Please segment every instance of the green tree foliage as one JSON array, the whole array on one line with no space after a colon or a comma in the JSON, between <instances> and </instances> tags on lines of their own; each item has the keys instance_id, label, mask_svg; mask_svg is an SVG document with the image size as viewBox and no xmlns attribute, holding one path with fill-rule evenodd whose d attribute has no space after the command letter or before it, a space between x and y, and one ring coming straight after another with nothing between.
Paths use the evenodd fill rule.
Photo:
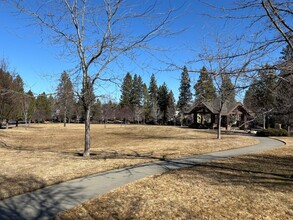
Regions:
<instances>
[{"instance_id":1,"label":"green tree foliage","mask_svg":"<svg viewBox=\"0 0 293 220\"><path fill-rule=\"evenodd\" d=\"M189 74L187 69L185 65L182 73L181 76L181 78L179 92L178 107L182 113L183 112L186 111L192 99L191 87L190 82Z\"/></svg>"},{"instance_id":2,"label":"green tree foliage","mask_svg":"<svg viewBox=\"0 0 293 220\"><path fill-rule=\"evenodd\" d=\"M165 82L159 87L158 92L158 99L159 115L160 121L164 124L166 124L168 119L167 117L168 99L168 94L169 92L166 84Z\"/></svg>"},{"instance_id":3,"label":"green tree foliage","mask_svg":"<svg viewBox=\"0 0 293 220\"><path fill-rule=\"evenodd\" d=\"M144 82L143 87L143 105L144 113L144 117L145 123L147 120L148 122L150 117L151 111L151 106L150 95L148 91L147 85Z\"/></svg>"},{"instance_id":4,"label":"green tree foliage","mask_svg":"<svg viewBox=\"0 0 293 220\"><path fill-rule=\"evenodd\" d=\"M5 69L3 64L3 67L0 67L0 120L2 123L4 119L5 120L7 121L11 119L15 119L15 120L19 119L19 118L21 114L21 96L22 98L24 92L23 89L23 82L20 76L16 74L15 78L10 72Z\"/></svg>"},{"instance_id":5,"label":"green tree foliage","mask_svg":"<svg viewBox=\"0 0 293 220\"><path fill-rule=\"evenodd\" d=\"M214 86L212 78L205 67L203 67L200 71L200 75L198 80L194 87L195 91L196 102L197 101L209 101L214 100L217 96L215 86Z\"/></svg>"},{"instance_id":6,"label":"green tree foliage","mask_svg":"<svg viewBox=\"0 0 293 220\"><path fill-rule=\"evenodd\" d=\"M66 123L68 119L70 120L72 116L73 112L73 107L75 102L74 97L74 92L73 85L71 81L69 76L65 70L61 75L57 89L57 93L56 97L58 109L60 110L60 115L63 119L64 127L66 126Z\"/></svg>"},{"instance_id":7,"label":"green tree foliage","mask_svg":"<svg viewBox=\"0 0 293 220\"><path fill-rule=\"evenodd\" d=\"M28 107L27 110L27 120L30 121L31 121L36 110L36 100L32 91L30 89L26 94L26 102Z\"/></svg>"},{"instance_id":8,"label":"green tree foliage","mask_svg":"<svg viewBox=\"0 0 293 220\"><path fill-rule=\"evenodd\" d=\"M118 108L117 104L113 103L110 99L108 102L103 104L102 107L102 116L105 123L105 124L110 120L116 119L116 111Z\"/></svg>"},{"instance_id":9,"label":"green tree foliage","mask_svg":"<svg viewBox=\"0 0 293 220\"><path fill-rule=\"evenodd\" d=\"M233 103L235 102L235 87L232 82L230 76L227 74L222 74L222 82L220 88L220 98L222 102L226 102Z\"/></svg>"},{"instance_id":10,"label":"green tree foliage","mask_svg":"<svg viewBox=\"0 0 293 220\"><path fill-rule=\"evenodd\" d=\"M176 118L176 107L174 95L171 89L168 94L168 101L166 115L167 121L171 121L171 120L175 123L176 120L175 116Z\"/></svg>"},{"instance_id":11,"label":"green tree foliage","mask_svg":"<svg viewBox=\"0 0 293 220\"><path fill-rule=\"evenodd\" d=\"M280 74L277 84L276 99L275 108L276 108L275 112L278 122L288 126L293 126L293 52L291 48L288 45L283 49L282 54L282 62Z\"/></svg>"},{"instance_id":12,"label":"green tree foliage","mask_svg":"<svg viewBox=\"0 0 293 220\"><path fill-rule=\"evenodd\" d=\"M121 88L121 92L120 105L125 106L125 105L129 105L131 101L131 98L133 82L131 74L129 72L125 75Z\"/></svg>"},{"instance_id":13,"label":"green tree foliage","mask_svg":"<svg viewBox=\"0 0 293 220\"><path fill-rule=\"evenodd\" d=\"M149 91L150 103L150 108L151 108L150 112L150 116L149 121L155 124L156 124L158 119L158 88L154 73L153 75L152 73L148 90Z\"/></svg>"},{"instance_id":14,"label":"green tree foliage","mask_svg":"<svg viewBox=\"0 0 293 220\"><path fill-rule=\"evenodd\" d=\"M259 116L263 116L264 117L259 117L264 119L263 126L264 126L268 123L268 119L272 117L276 95L275 88L276 90L276 80L274 71L269 65L265 65L262 71L261 69L258 74L259 78L255 80L248 90L245 95L244 102L245 105Z\"/></svg>"},{"instance_id":15,"label":"green tree foliage","mask_svg":"<svg viewBox=\"0 0 293 220\"><path fill-rule=\"evenodd\" d=\"M92 108L92 120L97 123L100 123L103 119L102 115L103 113L102 109L103 111L103 109L101 101L98 99L97 99Z\"/></svg>"},{"instance_id":16,"label":"green tree foliage","mask_svg":"<svg viewBox=\"0 0 293 220\"><path fill-rule=\"evenodd\" d=\"M36 110L34 115L34 119L38 121L38 122L42 122L47 120L51 120L52 114L52 109L53 105L52 100L53 102L53 97L47 97L46 93L44 91L43 93L37 96L36 101Z\"/></svg>"},{"instance_id":17,"label":"green tree foliage","mask_svg":"<svg viewBox=\"0 0 293 220\"><path fill-rule=\"evenodd\" d=\"M136 74L135 73L133 80L133 82L131 92L131 98L130 102L133 107L140 107L142 106L143 96L143 82L141 76L139 76Z\"/></svg>"}]
</instances>

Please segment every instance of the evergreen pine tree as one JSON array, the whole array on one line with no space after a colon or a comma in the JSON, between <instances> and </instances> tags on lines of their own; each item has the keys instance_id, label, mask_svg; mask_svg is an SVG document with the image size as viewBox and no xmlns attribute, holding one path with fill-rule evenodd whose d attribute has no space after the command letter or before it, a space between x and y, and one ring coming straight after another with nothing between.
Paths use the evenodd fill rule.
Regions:
<instances>
[{"instance_id":1,"label":"evergreen pine tree","mask_svg":"<svg viewBox=\"0 0 293 220\"><path fill-rule=\"evenodd\" d=\"M222 81L220 89L220 97L222 102L234 103L235 101L235 89L233 84L232 83L230 76L227 74L223 74L222 77Z\"/></svg>"},{"instance_id":2,"label":"evergreen pine tree","mask_svg":"<svg viewBox=\"0 0 293 220\"><path fill-rule=\"evenodd\" d=\"M168 94L168 98L167 109L166 113L167 121L173 120L174 124L176 120L176 118L175 120L176 112L176 107L174 95L171 89L170 92Z\"/></svg>"},{"instance_id":3,"label":"evergreen pine tree","mask_svg":"<svg viewBox=\"0 0 293 220\"><path fill-rule=\"evenodd\" d=\"M50 120L52 115L52 107L51 98L48 98L46 93L44 92L38 96L36 100L36 107L35 116L36 120L41 121Z\"/></svg>"},{"instance_id":4,"label":"evergreen pine tree","mask_svg":"<svg viewBox=\"0 0 293 220\"><path fill-rule=\"evenodd\" d=\"M64 128L66 126L67 118L71 118L73 111L73 107L75 103L74 96L73 84L72 83L69 76L65 70L61 75L59 84L57 88L57 104L60 111L60 113L63 117Z\"/></svg>"},{"instance_id":5,"label":"evergreen pine tree","mask_svg":"<svg viewBox=\"0 0 293 220\"><path fill-rule=\"evenodd\" d=\"M100 123L102 120L102 104L100 100L98 98L94 104L93 103L92 112L92 118L96 123Z\"/></svg>"},{"instance_id":6,"label":"evergreen pine tree","mask_svg":"<svg viewBox=\"0 0 293 220\"><path fill-rule=\"evenodd\" d=\"M276 110L275 115L277 116L278 122L283 124L287 126L293 126L293 52L291 48L290 48L288 44L283 50L282 53L282 65L279 79L278 80L275 106Z\"/></svg>"},{"instance_id":7,"label":"evergreen pine tree","mask_svg":"<svg viewBox=\"0 0 293 220\"><path fill-rule=\"evenodd\" d=\"M159 87L158 92L158 105L160 112L160 118L164 125L167 121L167 116L168 98L168 89L166 84L165 82Z\"/></svg>"},{"instance_id":8,"label":"evergreen pine tree","mask_svg":"<svg viewBox=\"0 0 293 220\"><path fill-rule=\"evenodd\" d=\"M149 121L151 110L150 93L149 95L148 89L146 84L144 82L143 87L143 102L144 114L144 118L145 122L148 121Z\"/></svg>"},{"instance_id":9,"label":"evergreen pine tree","mask_svg":"<svg viewBox=\"0 0 293 220\"><path fill-rule=\"evenodd\" d=\"M31 90L29 90L26 94L27 99L28 101L28 105L27 118L29 122L31 121L36 110L36 100Z\"/></svg>"},{"instance_id":10,"label":"evergreen pine tree","mask_svg":"<svg viewBox=\"0 0 293 220\"><path fill-rule=\"evenodd\" d=\"M131 100L130 100L132 105L136 107L140 107L142 106L143 92L143 84L141 76L139 76L136 74L135 73L133 80L132 88L131 93Z\"/></svg>"},{"instance_id":11,"label":"evergreen pine tree","mask_svg":"<svg viewBox=\"0 0 293 220\"><path fill-rule=\"evenodd\" d=\"M130 73L128 72L125 76L122 84L121 91L120 105L125 106L130 105L131 99L131 95L133 83L132 77Z\"/></svg>"},{"instance_id":12,"label":"evergreen pine tree","mask_svg":"<svg viewBox=\"0 0 293 220\"><path fill-rule=\"evenodd\" d=\"M155 124L157 123L158 115L158 105L157 101L158 91L158 87L156 81L154 73L153 75L152 73L149 87L150 105L151 109L150 114L150 121L151 121Z\"/></svg>"},{"instance_id":13,"label":"evergreen pine tree","mask_svg":"<svg viewBox=\"0 0 293 220\"><path fill-rule=\"evenodd\" d=\"M190 88L191 88L189 75L186 67L185 65L182 73L181 76L180 88L179 89L180 95L179 93L178 107L182 113L187 109L192 99L192 96Z\"/></svg>"},{"instance_id":14,"label":"evergreen pine tree","mask_svg":"<svg viewBox=\"0 0 293 220\"><path fill-rule=\"evenodd\" d=\"M270 66L266 65L263 69L259 71L259 79L254 80L253 84L250 87L245 94L244 103L250 109L260 116L259 118L263 118L263 126L265 127L268 122L268 118L270 118L272 109L273 111L275 100L275 94L276 82L275 77L272 77L275 75L272 71Z\"/></svg>"},{"instance_id":15,"label":"evergreen pine tree","mask_svg":"<svg viewBox=\"0 0 293 220\"><path fill-rule=\"evenodd\" d=\"M196 101L210 101L215 99L217 95L216 96L216 91L212 78L205 67L204 67L200 70L200 74L199 79L195 85L195 87L194 85L195 91Z\"/></svg>"}]
</instances>

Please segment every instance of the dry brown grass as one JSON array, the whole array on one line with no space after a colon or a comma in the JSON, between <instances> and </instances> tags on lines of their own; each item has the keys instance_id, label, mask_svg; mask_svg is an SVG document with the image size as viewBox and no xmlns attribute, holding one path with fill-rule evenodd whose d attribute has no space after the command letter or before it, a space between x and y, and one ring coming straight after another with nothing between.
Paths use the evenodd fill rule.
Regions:
<instances>
[{"instance_id":1,"label":"dry brown grass","mask_svg":"<svg viewBox=\"0 0 293 220\"><path fill-rule=\"evenodd\" d=\"M0 130L0 156L1 160L0 175L0 199L5 198L52 184L91 174L108 170L147 162L163 158L173 158L187 155L204 153L251 145L255 144L256 140L252 138L240 136L225 136L220 141L215 139L215 134L188 129L173 127L145 126L135 126L131 125L124 127L117 125L108 125L106 129L101 125L93 125L91 130L92 140L92 155L88 158L84 158L78 155L82 152L83 140L83 125L75 125L71 124L65 128L60 124L50 124L46 125L34 125L28 128L21 127L7 130Z\"/></svg>"},{"instance_id":2,"label":"dry brown grass","mask_svg":"<svg viewBox=\"0 0 293 220\"><path fill-rule=\"evenodd\" d=\"M293 219L293 137L283 139L288 144L284 147L268 151L229 159L191 168L173 171L147 178L125 186L98 197L59 215L56 220L73 219L283 219Z\"/></svg>"}]
</instances>

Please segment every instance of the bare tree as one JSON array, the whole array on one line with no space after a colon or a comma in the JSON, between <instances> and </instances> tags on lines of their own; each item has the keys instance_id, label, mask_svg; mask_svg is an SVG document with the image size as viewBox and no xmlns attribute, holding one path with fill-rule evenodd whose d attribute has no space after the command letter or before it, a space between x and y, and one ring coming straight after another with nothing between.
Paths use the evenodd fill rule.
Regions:
<instances>
[{"instance_id":1,"label":"bare tree","mask_svg":"<svg viewBox=\"0 0 293 220\"><path fill-rule=\"evenodd\" d=\"M234 47L227 53L222 53L212 52L213 56L208 57L214 62L217 61L223 63L229 63L230 68L233 69L232 73L238 72L240 77L244 79L241 85L238 84L236 87L244 89L248 87L255 82L258 76L258 72L266 71L267 77L275 77L288 82L288 75L292 75L292 65L288 65L288 61L281 61L276 55L282 48L286 47L292 51L293 47L293 43L292 39L293 31L292 25L293 17L292 6L293 8L293 1L287 0L260 0L254 1L248 0L238 1L236 0L229 3L230 7L225 6L221 2L214 4L199 0L203 3L207 5L212 9L216 9L213 14L205 14L208 18L223 19L224 23L224 27L223 32L228 33L229 41L222 41L222 44L226 49ZM237 27L240 23L242 28L237 28L233 31L233 27L237 23ZM268 62L270 67L265 66ZM227 34L223 37L227 38ZM287 74L279 74L285 72ZM264 112L271 112L272 110ZM202 56L206 58L208 56ZM242 59L244 61L238 61ZM238 60L236 65L236 60Z\"/></svg>"},{"instance_id":2,"label":"bare tree","mask_svg":"<svg viewBox=\"0 0 293 220\"><path fill-rule=\"evenodd\" d=\"M230 2L231 7L225 7L221 2L214 4L212 4L204 0L199 0L200 2L205 4L215 10L213 14L209 13L204 14L204 15L217 20L222 19L224 23L222 31L229 34L230 40L234 45L235 48L242 48L230 54L228 58L240 57L244 57L253 55L255 59L247 67L247 73L260 70L269 60L271 63L272 69L278 69L280 65L277 58L273 64L272 57L275 57L275 53L278 52L287 45L292 51L293 47L293 43L292 39L293 29L292 27L293 23L293 1L289 0L256 0L258 1L247 0L239 1L235 0ZM234 25L237 28L233 29Z\"/></svg>"},{"instance_id":3,"label":"bare tree","mask_svg":"<svg viewBox=\"0 0 293 220\"><path fill-rule=\"evenodd\" d=\"M247 68L256 57L252 54L243 58L244 57L233 56L233 54L239 52L234 48L233 44L228 44L225 40L224 42L217 38L216 43L216 47L212 49L210 48L205 48L200 56L206 63L208 75L209 74L212 76L216 90L217 94L217 98L213 102L213 108L218 112L217 125L217 138L221 140L221 134L222 114L224 107L230 106L235 104L235 95L249 86L248 81L255 77L255 73L253 72L247 73Z\"/></svg>"},{"instance_id":4,"label":"bare tree","mask_svg":"<svg viewBox=\"0 0 293 220\"><path fill-rule=\"evenodd\" d=\"M93 101L90 94L97 80L108 80L107 72L107 68L120 58L125 56L131 57L136 49L148 49L148 42L156 37L170 34L165 27L175 18L174 14L174 10L170 9L166 11L159 11L161 7L157 7L157 1L148 1L141 4L136 4L130 5L129 1L121 0L88 1L86 0L63 0L47 1L43 0L27 1L21 1L15 0L8 2L13 2L19 11L33 17L36 25L40 25L45 35L54 43L59 43L64 46L69 56L75 58L81 74L80 78L82 90L81 98L85 114L85 133L84 156L89 156L90 152L90 114ZM138 29L133 28L138 22L144 28Z\"/></svg>"}]
</instances>

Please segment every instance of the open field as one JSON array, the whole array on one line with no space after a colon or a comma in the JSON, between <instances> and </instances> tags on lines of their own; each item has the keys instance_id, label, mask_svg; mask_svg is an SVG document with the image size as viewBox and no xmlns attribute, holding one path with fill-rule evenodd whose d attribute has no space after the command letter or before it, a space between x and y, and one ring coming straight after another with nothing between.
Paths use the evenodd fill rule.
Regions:
<instances>
[{"instance_id":1,"label":"open field","mask_svg":"<svg viewBox=\"0 0 293 220\"><path fill-rule=\"evenodd\" d=\"M242 156L198 166L173 171L140 180L117 189L87 202L63 213L58 216L56 220L73 219L283 219L293 219L293 137L281 138L288 143L286 146L269 151Z\"/></svg>"},{"instance_id":2,"label":"open field","mask_svg":"<svg viewBox=\"0 0 293 220\"><path fill-rule=\"evenodd\" d=\"M92 155L88 158L84 158L79 155L83 149L83 124L77 125L70 124L65 128L60 124L41 124L39 125L33 125L28 128L20 127L7 130L0 130L0 156L1 160L0 175L0 199L5 198L56 183L104 171L166 158L171 158L241 147L256 144L256 140L250 137L224 135L222 140L217 140L214 134L195 130L176 127L143 126L127 125L126 127L118 125L107 125L107 129L102 125L93 125L91 130L92 140Z\"/></svg>"}]
</instances>

